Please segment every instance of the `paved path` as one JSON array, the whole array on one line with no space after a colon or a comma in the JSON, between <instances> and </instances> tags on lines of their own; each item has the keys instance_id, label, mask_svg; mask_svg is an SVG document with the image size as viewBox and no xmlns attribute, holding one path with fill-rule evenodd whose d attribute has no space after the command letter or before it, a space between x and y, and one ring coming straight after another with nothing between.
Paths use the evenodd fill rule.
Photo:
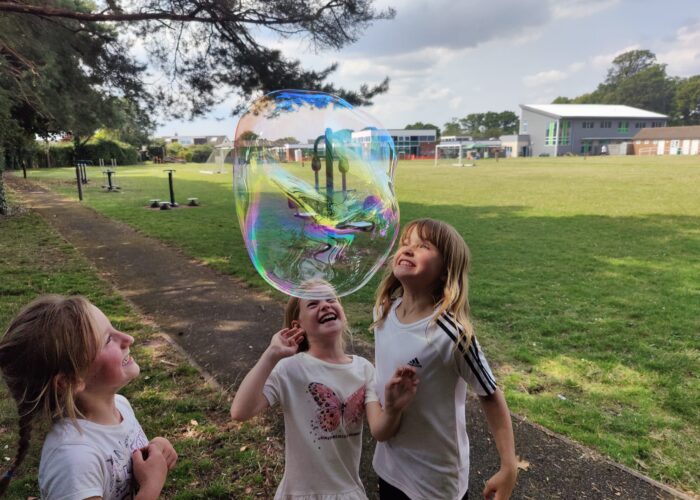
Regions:
<instances>
[{"instance_id":1,"label":"paved path","mask_svg":"<svg viewBox=\"0 0 700 500\"><path fill-rule=\"evenodd\" d=\"M68 241L73 245L146 316L178 342L198 364L210 373L224 388L234 388L263 351L282 320L282 304L252 290L242 283L196 262L177 250L142 234L121 223L111 220L76 202L64 199L38 185L7 174L5 183L18 194L23 202L41 215ZM530 465L521 472L513 499L629 499L690 498L604 459L595 453L516 417L514 421L517 452ZM471 498L480 498L484 481L497 470L498 458L478 404L470 404L467 417L471 442ZM369 442L363 454L362 475L372 492L375 479L370 467L371 447ZM359 345L357 351L372 359L371 346Z\"/></svg>"}]
</instances>

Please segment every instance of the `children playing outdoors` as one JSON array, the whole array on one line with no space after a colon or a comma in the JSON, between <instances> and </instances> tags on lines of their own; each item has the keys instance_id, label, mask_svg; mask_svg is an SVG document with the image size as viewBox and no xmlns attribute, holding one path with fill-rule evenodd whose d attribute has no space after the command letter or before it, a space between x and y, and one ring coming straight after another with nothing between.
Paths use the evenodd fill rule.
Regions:
<instances>
[{"instance_id":1,"label":"children playing outdoors","mask_svg":"<svg viewBox=\"0 0 700 500\"><path fill-rule=\"evenodd\" d=\"M9 471L0 479L0 497L7 488L12 475L25 458L34 421L43 418L53 423L43 445L39 470L39 484L42 497L48 499L122 499L126 498L155 499L160 495L167 473L176 464L177 454L167 439L158 437L148 441L127 399L116 392L139 375L139 366L129 354L134 338L115 329L103 312L82 297L44 296L29 304L11 322L0 342L0 370L18 409L20 438L17 453Z\"/></svg>"},{"instance_id":2,"label":"children playing outdoors","mask_svg":"<svg viewBox=\"0 0 700 500\"><path fill-rule=\"evenodd\" d=\"M413 366L421 383L411 404L404 410L397 434L386 442L377 443L372 466L380 477L380 499L457 500L466 497L469 479L469 446L465 423L465 406L468 384L479 397L500 457L500 470L485 483L484 498L508 499L514 487L517 471L512 425L507 405L473 333L468 300L469 249L457 231L446 223L429 219L410 222L402 232L400 244L378 289L375 307L375 345L378 387L392 379L394 370L405 363Z\"/></svg>"},{"instance_id":3,"label":"children playing outdoors","mask_svg":"<svg viewBox=\"0 0 700 500\"><path fill-rule=\"evenodd\" d=\"M242 422L279 403L283 410L285 426L285 470L275 498L350 500L367 498L359 476L362 428L365 412L373 436L380 441L390 438L398 429L403 413L415 394L418 383L414 368L398 365L391 376L384 378L383 407L379 405L374 383L374 368L366 358L345 354L343 336L348 324L343 309L332 287L320 280L305 284L314 298L290 298L285 311L284 328L274 335L269 346L239 387L231 407L231 417Z\"/></svg>"}]
</instances>

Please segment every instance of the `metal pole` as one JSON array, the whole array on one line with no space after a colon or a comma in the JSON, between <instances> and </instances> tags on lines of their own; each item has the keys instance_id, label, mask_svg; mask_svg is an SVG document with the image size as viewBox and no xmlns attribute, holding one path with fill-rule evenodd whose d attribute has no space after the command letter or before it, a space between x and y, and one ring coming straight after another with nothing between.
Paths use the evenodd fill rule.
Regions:
<instances>
[{"instance_id":1,"label":"metal pole","mask_svg":"<svg viewBox=\"0 0 700 500\"><path fill-rule=\"evenodd\" d=\"M328 127L325 131L325 157L326 163L325 167L326 177L326 189L327 213L330 217L333 215L334 182L333 177L333 149L331 141L332 135L332 130Z\"/></svg>"},{"instance_id":2,"label":"metal pole","mask_svg":"<svg viewBox=\"0 0 700 500\"><path fill-rule=\"evenodd\" d=\"M82 201L83 199L82 184L81 179L80 168L77 164L76 167L76 177L78 190L79 200Z\"/></svg>"},{"instance_id":3,"label":"metal pole","mask_svg":"<svg viewBox=\"0 0 700 500\"><path fill-rule=\"evenodd\" d=\"M173 180L173 172L175 172L175 170L169 169L171 170L166 170L168 173L169 184L170 198L170 204L173 208L178 206L176 202L175 201L174 191Z\"/></svg>"},{"instance_id":4,"label":"metal pole","mask_svg":"<svg viewBox=\"0 0 700 500\"><path fill-rule=\"evenodd\" d=\"M113 172L112 170L107 170L108 182L108 190L111 191L113 190L112 178Z\"/></svg>"}]
</instances>

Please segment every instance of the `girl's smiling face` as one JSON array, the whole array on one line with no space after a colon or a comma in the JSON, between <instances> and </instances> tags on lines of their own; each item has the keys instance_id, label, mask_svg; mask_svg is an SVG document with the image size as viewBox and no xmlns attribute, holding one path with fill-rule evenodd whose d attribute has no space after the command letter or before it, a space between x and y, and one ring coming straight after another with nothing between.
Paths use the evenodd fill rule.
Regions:
<instances>
[{"instance_id":1,"label":"girl's smiling face","mask_svg":"<svg viewBox=\"0 0 700 500\"><path fill-rule=\"evenodd\" d=\"M133 337L115 329L107 317L96 306L91 306L91 311L100 349L96 358L90 366L86 382L86 390L99 392L106 391L115 393L139 375L140 368L130 355L130 347L134 341Z\"/></svg>"},{"instance_id":2,"label":"girl's smiling face","mask_svg":"<svg viewBox=\"0 0 700 500\"><path fill-rule=\"evenodd\" d=\"M433 287L444 274L444 263L441 253L434 244L422 238L416 229L412 228L404 235L400 245L392 261L392 268L394 276L403 284L411 284L415 286Z\"/></svg>"},{"instance_id":3,"label":"girl's smiling face","mask_svg":"<svg viewBox=\"0 0 700 500\"><path fill-rule=\"evenodd\" d=\"M300 302L299 316L297 321L304 330L309 338L320 336L327 336L337 334L341 336L346 324L346 320L343 308L330 287L321 286L313 288L315 294L322 288L328 291L326 298L301 299Z\"/></svg>"}]
</instances>

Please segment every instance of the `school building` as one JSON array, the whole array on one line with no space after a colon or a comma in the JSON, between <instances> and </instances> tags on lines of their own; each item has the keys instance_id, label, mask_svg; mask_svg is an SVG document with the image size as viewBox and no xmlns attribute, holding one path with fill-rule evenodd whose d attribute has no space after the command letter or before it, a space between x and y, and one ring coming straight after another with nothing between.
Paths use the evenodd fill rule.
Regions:
<instances>
[{"instance_id":1,"label":"school building","mask_svg":"<svg viewBox=\"0 0 700 500\"><path fill-rule=\"evenodd\" d=\"M521 106L520 133L530 135L530 155L535 156L559 156L567 154L627 154L635 134L645 128L657 128L666 127L669 117L662 114L622 105L578 104L549 104L545 105L530 104Z\"/></svg>"},{"instance_id":2,"label":"school building","mask_svg":"<svg viewBox=\"0 0 700 500\"><path fill-rule=\"evenodd\" d=\"M644 128L635 135L632 146L634 155L696 155L700 154L700 125L696 126L684 126L653 128Z\"/></svg>"}]
</instances>

